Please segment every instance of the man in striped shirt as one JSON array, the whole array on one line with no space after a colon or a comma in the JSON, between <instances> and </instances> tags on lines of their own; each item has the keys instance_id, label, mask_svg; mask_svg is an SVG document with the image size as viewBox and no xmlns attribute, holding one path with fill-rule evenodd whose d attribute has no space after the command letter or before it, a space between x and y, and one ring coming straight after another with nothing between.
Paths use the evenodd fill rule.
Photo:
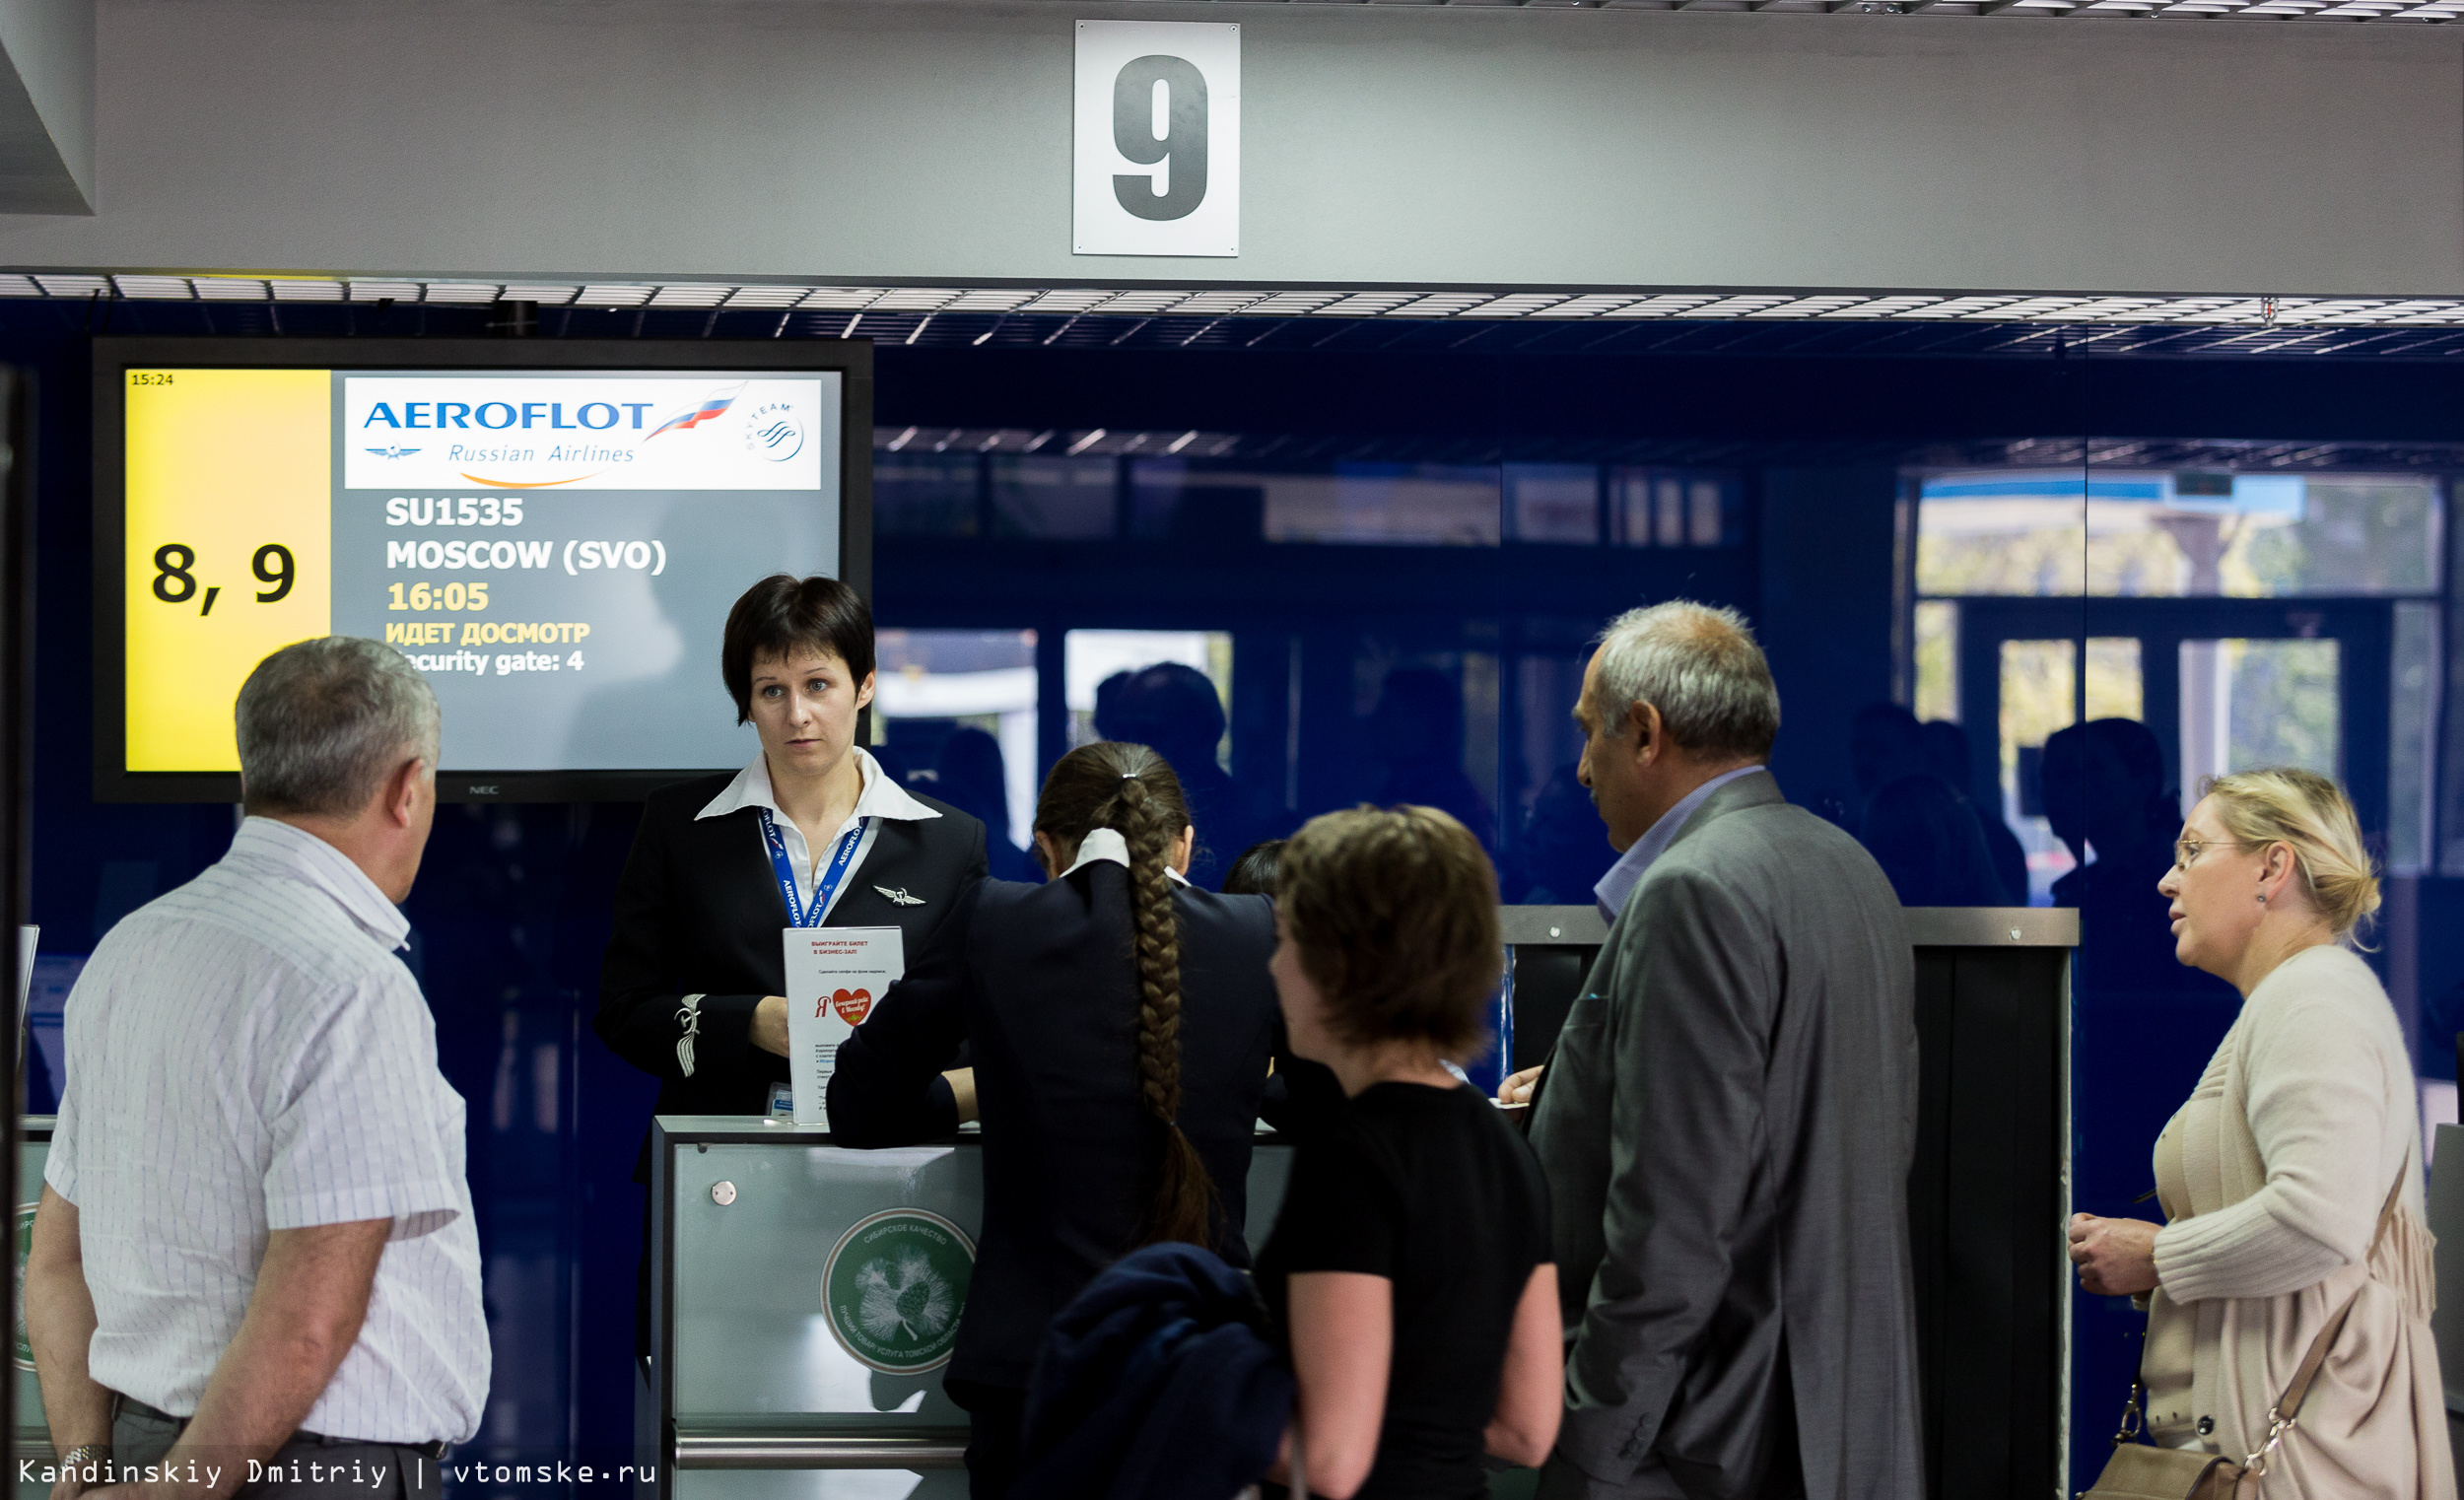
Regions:
<instances>
[{"instance_id":1,"label":"man in striped shirt","mask_svg":"<svg viewBox=\"0 0 2464 1500\"><path fill-rule=\"evenodd\" d=\"M433 1019L397 952L410 930L396 904L411 890L434 815L440 714L427 682L389 646L330 637L287 647L256 666L237 700L237 733L247 814L225 857L192 882L128 916L100 943L66 1005L67 1075L26 1274L27 1320L55 1452L67 1460L52 1500L130 1478L165 1500L353 1493L365 1500L437 1494L442 1451L476 1432L491 1370L465 1164L462 1102L438 1071Z\"/></svg>"}]
</instances>

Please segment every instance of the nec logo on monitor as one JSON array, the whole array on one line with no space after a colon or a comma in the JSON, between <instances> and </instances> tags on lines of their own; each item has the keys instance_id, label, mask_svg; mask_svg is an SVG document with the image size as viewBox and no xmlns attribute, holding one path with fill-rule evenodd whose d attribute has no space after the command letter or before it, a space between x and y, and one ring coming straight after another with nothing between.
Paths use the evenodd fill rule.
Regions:
<instances>
[{"instance_id":1,"label":"nec logo on monitor","mask_svg":"<svg viewBox=\"0 0 2464 1500\"><path fill-rule=\"evenodd\" d=\"M500 786L496 783L486 784L466 784L466 794L474 796L494 796L500 794Z\"/></svg>"}]
</instances>

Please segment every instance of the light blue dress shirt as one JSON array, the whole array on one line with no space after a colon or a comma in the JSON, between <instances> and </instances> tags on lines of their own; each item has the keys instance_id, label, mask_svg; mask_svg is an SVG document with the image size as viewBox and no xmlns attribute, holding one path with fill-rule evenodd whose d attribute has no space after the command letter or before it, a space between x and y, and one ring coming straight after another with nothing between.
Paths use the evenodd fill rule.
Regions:
<instances>
[{"instance_id":1,"label":"light blue dress shirt","mask_svg":"<svg viewBox=\"0 0 2464 1500\"><path fill-rule=\"evenodd\" d=\"M1618 859L1595 885L1596 900L1605 919L1613 922L1653 862L1672 844L1688 819L1720 787L1752 774L1768 774L1767 765L1755 764L1715 777L1685 796L1651 826Z\"/></svg>"}]
</instances>

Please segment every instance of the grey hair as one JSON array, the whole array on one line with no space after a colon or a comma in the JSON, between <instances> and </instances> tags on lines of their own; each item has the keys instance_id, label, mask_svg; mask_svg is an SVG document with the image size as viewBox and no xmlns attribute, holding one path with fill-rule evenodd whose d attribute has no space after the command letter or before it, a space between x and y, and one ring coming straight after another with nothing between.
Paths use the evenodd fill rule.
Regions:
<instances>
[{"instance_id":1,"label":"grey hair","mask_svg":"<svg viewBox=\"0 0 2464 1500\"><path fill-rule=\"evenodd\" d=\"M423 759L433 775L439 753L440 711L431 687L403 654L391 647L365 639L335 636L299 642L267 656L251 672L237 697L236 727L246 807L250 813L285 813L345 818L355 815L373 799L384 780L409 758Z\"/></svg>"},{"instance_id":2,"label":"grey hair","mask_svg":"<svg viewBox=\"0 0 2464 1500\"><path fill-rule=\"evenodd\" d=\"M1648 703L1657 709L1673 743L1692 754L1767 759L1780 724L1780 701L1767 662L1745 618L1735 610L1677 600L1628 611L1615 619L1599 638L1603 714L1614 722L1624 719L1626 705Z\"/></svg>"}]
</instances>

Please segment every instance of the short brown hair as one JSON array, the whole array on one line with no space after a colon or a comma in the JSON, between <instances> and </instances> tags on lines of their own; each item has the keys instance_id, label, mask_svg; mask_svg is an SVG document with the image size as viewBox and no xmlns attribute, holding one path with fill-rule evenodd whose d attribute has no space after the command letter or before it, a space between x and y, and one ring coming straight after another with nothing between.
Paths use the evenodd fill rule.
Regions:
<instances>
[{"instance_id":1,"label":"short brown hair","mask_svg":"<svg viewBox=\"0 0 2464 1500\"><path fill-rule=\"evenodd\" d=\"M749 719L752 665L761 656L787 656L795 648L820 648L841 657L857 687L875 670L874 625L867 605L852 588L838 580L817 576L799 580L785 573L762 579L737 599L722 631L721 675L736 706L739 725Z\"/></svg>"},{"instance_id":2,"label":"short brown hair","mask_svg":"<svg viewBox=\"0 0 2464 1500\"><path fill-rule=\"evenodd\" d=\"M1384 809L1366 806L1322 815L1305 824L1282 849L1276 898L1304 969L1324 996L1333 1030L1353 1045L1404 1039L1427 1039L1449 1057L1475 1056L1485 1032L1483 1012L1503 970L1494 869L1475 838L1456 819L1436 808L1406 805Z\"/></svg>"}]
</instances>

